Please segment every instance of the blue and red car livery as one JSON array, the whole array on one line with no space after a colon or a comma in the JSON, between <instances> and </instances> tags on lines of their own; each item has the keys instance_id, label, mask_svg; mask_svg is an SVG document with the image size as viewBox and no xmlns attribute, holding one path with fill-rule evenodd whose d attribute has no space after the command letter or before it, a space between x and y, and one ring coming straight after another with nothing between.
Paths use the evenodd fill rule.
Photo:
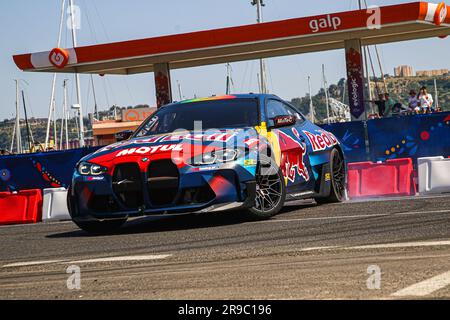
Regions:
<instances>
[{"instance_id":1,"label":"blue and red car livery","mask_svg":"<svg viewBox=\"0 0 450 320\"><path fill-rule=\"evenodd\" d=\"M123 224L129 217L145 215L171 215L241 209L245 213L257 218L267 218L277 213L286 201L304 198L315 198L318 202L341 201L345 198L346 175L344 157L338 141L334 135L314 125L288 103L273 95L251 94L240 94L182 101L164 106L151 116L133 133L123 132L119 135L123 140L105 147L85 157L78 163L68 195L68 205L73 221L86 231L95 232L111 230Z\"/></svg>"}]
</instances>

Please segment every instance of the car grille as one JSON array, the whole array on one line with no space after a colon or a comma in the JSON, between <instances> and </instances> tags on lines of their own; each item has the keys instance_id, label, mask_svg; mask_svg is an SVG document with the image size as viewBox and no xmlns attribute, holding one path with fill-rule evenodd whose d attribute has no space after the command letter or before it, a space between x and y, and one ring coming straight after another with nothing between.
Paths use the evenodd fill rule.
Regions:
<instances>
[{"instance_id":1,"label":"car grille","mask_svg":"<svg viewBox=\"0 0 450 320\"><path fill-rule=\"evenodd\" d=\"M142 175L140 171L139 167L137 163L123 163L125 164L120 164L115 167L112 180L112 184L113 190L115 194L125 206L132 209L136 209L144 205L142 186Z\"/></svg>"},{"instance_id":2,"label":"car grille","mask_svg":"<svg viewBox=\"0 0 450 320\"><path fill-rule=\"evenodd\" d=\"M169 205L174 203L178 194L179 184L179 172L177 166L170 160L156 160L149 163L148 172L147 186L149 198L152 205L160 206Z\"/></svg>"}]
</instances>

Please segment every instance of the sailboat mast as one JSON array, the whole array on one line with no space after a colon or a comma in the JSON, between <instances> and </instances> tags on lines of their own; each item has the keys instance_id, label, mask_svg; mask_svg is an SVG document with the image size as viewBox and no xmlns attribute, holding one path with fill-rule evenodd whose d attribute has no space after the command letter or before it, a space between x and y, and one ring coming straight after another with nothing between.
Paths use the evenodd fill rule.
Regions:
<instances>
[{"instance_id":1,"label":"sailboat mast","mask_svg":"<svg viewBox=\"0 0 450 320\"><path fill-rule=\"evenodd\" d=\"M327 119L327 123L330 124L330 118L329 105L329 101L328 92L327 83L325 75L325 67L323 63L322 66L322 70L323 84L323 88L325 93L326 103Z\"/></svg>"},{"instance_id":2,"label":"sailboat mast","mask_svg":"<svg viewBox=\"0 0 450 320\"><path fill-rule=\"evenodd\" d=\"M30 128L27 115L26 105L25 100L24 92L22 89L22 97L24 110L24 114L26 127L28 143L29 150L31 151L33 144L32 138L31 135Z\"/></svg>"},{"instance_id":3,"label":"sailboat mast","mask_svg":"<svg viewBox=\"0 0 450 320\"><path fill-rule=\"evenodd\" d=\"M309 94L310 106L309 104L310 110L310 120L313 124L315 122L314 109L312 97L311 80L310 76L308 76L308 82Z\"/></svg>"},{"instance_id":4,"label":"sailboat mast","mask_svg":"<svg viewBox=\"0 0 450 320\"><path fill-rule=\"evenodd\" d=\"M76 91L78 108L79 124L79 130L80 142L79 140L80 147L85 147L84 134L83 112L82 109L81 98L80 77L78 73L76 73L75 75L76 87ZM73 0L69 0L70 2L70 13L71 23L72 35L73 47L76 48L77 46L77 41L75 21L74 12L75 6L74 8Z\"/></svg>"},{"instance_id":5,"label":"sailboat mast","mask_svg":"<svg viewBox=\"0 0 450 320\"><path fill-rule=\"evenodd\" d=\"M69 117L67 105L67 79L65 79L63 83L64 92L63 96L64 101L63 104L63 108L65 127L65 132L66 146L66 150L70 149L69 148L69 144L68 125L68 117Z\"/></svg>"},{"instance_id":6,"label":"sailboat mast","mask_svg":"<svg viewBox=\"0 0 450 320\"><path fill-rule=\"evenodd\" d=\"M49 141L51 122L54 109L55 90L57 74L55 72L53 75L52 86L50 102L48 116L46 133L45 144L45 150L47 150ZM60 18L59 31L57 43L57 47L59 48L61 44L62 31L64 19L64 15L65 5L66 0L62 0L62 4Z\"/></svg>"},{"instance_id":7,"label":"sailboat mast","mask_svg":"<svg viewBox=\"0 0 450 320\"><path fill-rule=\"evenodd\" d=\"M16 128L15 132L16 136L16 142L17 152L18 154L22 153L21 135L20 128L20 119L19 100L19 80L15 79L17 80L14 80L16 84Z\"/></svg>"},{"instance_id":8,"label":"sailboat mast","mask_svg":"<svg viewBox=\"0 0 450 320\"><path fill-rule=\"evenodd\" d=\"M265 93L267 93L266 83L265 74L265 64L264 59L259 59L260 69L259 78L260 76L260 92L264 94ZM265 5L263 1L264 0L254 0L250 3L254 6L256 5L257 11L257 23L262 23L263 21L262 13L262 9Z\"/></svg>"}]
</instances>

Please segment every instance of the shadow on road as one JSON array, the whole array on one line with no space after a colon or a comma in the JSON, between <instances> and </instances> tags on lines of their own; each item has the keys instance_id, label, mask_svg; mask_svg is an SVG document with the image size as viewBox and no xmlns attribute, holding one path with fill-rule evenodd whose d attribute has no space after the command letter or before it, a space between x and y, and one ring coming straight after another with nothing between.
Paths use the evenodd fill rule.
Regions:
<instances>
[{"instance_id":1,"label":"shadow on road","mask_svg":"<svg viewBox=\"0 0 450 320\"><path fill-rule=\"evenodd\" d=\"M231 211L229 212L211 213L186 215L182 216L154 217L147 217L137 218L129 221L120 229L113 233L98 235L93 235L79 229L74 231L52 234L45 237L49 238L59 238L111 236L120 235L146 233L153 232L151 233L174 231L181 230L198 229L234 225L246 222L256 221L249 218L241 211ZM301 202L286 206L281 210L280 214L286 214L301 209L316 206L316 203L306 202Z\"/></svg>"}]
</instances>

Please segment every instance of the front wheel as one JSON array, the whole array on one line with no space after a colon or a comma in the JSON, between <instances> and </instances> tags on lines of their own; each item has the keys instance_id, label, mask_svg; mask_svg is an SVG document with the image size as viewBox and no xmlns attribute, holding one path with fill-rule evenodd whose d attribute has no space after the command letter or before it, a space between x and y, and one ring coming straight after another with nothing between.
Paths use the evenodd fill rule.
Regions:
<instances>
[{"instance_id":1,"label":"front wheel","mask_svg":"<svg viewBox=\"0 0 450 320\"><path fill-rule=\"evenodd\" d=\"M316 198L316 202L320 204L327 203L338 203L344 201L346 198L346 172L345 163L343 158L341 154L336 148L331 151L330 158L331 184L331 188L329 197L323 198Z\"/></svg>"},{"instance_id":2,"label":"front wheel","mask_svg":"<svg viewBox=\"0 0 450 320\"><path fill-rule=\"evenodd\" d=\"M256 178L256 191L255 206L247 210L247 213L250 218L257 219L267 219L277 214L282 208L284 204L286 196L285 184L283 174L279 169L275 172L272 170L260 170L259 168Z\"/></svg>"},{"instance_id":3,"label":"front wheel","mask_svg":"<svg viewBox=\"0 0 450 320\"><path fill-rule=\"evenodd\" d=\"M94 221L78 221L74 219L78 214L78 207L76 201L72 201L71 195L71 191L70 187L68 191L67 202L67 206L69 210L70 216L72 217L72 221L81 229L89 233L94 234L105 234L112 233L118 230L127 220L127 218L108 220L100 221L102 220Z\"/></svg>"}]
</instances>

